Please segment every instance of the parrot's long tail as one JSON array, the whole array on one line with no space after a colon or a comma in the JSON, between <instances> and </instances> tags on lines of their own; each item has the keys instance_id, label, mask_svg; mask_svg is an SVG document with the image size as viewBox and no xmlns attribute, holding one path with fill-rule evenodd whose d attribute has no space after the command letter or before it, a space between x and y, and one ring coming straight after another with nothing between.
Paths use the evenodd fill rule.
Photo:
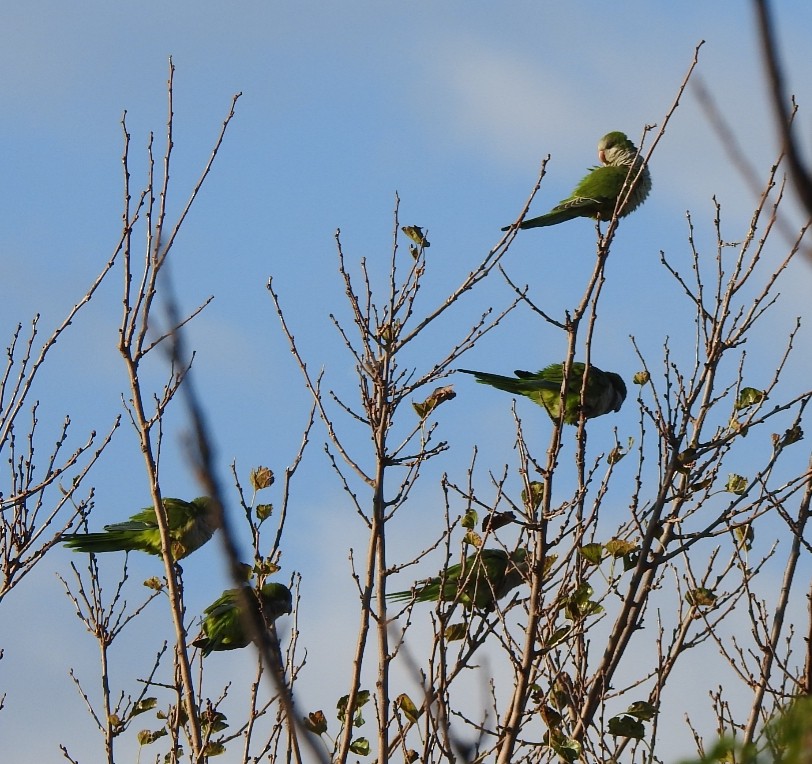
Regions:
<instances>
[{"instance_id":1,"label":"parrot's long tail","mask_svg":"<svg viewBox=\"0 0 812 764\"><path fill-rule=\"evenodd\" d=\"M523 221L520 226L521 229L525 229L555 225L582 216L582 212L577 209L568 209L554 210L544 215L528 220Z\"/></svg>"},{"instance_id":2,"label":"parrot's long tail","mask_svg":"<svg viewBox=\"0 0 812 764\"><path fill-rule=\"evenodd\" d=\"M519 386L519 380L513 378L500 375L465 369L458 369L458 371L469 374L474 375L478 383L485 384L510 393L521 394Z\"/></svg>"},{"instance_id":3,"label":"parrot's long tail","mask_svg":"<svg viewBox=\"0 0 812 764\"><path fill-rule=\"evenodd\" d=\"M113 532L78 534L63 534L62 541L67 547L79 552L92 553L99 553L115 551L125 551L133 549L133 542L132 533L118 532Z\"/></svg>"}]
</instances>

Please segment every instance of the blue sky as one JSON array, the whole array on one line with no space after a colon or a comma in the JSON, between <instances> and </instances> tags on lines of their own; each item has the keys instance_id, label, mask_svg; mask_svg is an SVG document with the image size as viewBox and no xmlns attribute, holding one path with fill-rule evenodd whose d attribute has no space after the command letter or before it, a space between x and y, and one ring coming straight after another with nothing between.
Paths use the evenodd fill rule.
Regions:
<instances>
[{"instance_id":1,"label":"blue sky","mask_svg":"<svg viewBox=\"0 0 812 764\"><path fill-rule=\"evenodd\" d=\"M126 109L134 187L143 182L147 133L155 131L158 156L164 145L168 56L175 65L174 209L178 209L202 168L235 92L244 93L212 173L177 242L171 270L184 308L216 298L190 330L199 384L218 438L223 476L234 459L245 483L250 467L264 462L280 473L295 452L308 404L264 286L272 274L301 347L313 367L325 367L329 384L352 395L353 374L326 314L347 315L336 267L334 232L340 227L346 257L376 264L388 260L395 193L399 193L401 220L430 230L432 276L421 304L430 306L456 285L500 238L499 228L517 217L546 153L553 156L532 212L540 213L565 196L595 158L595 143L607 130L625 130L635 141L646 123L660 123L702 39L698 75L733 128L744 151L763 176L777 154L748 3L567 3L239 3L66 3L36 1L5 5L0 12L0 98L2 102L0 169L0 329L5 334L41 311L43 334L66 314L114 248L121 222L121 115ZM692 341L684 304L660 267L658 252L684 253L687 209L712 256L712 196L719 198L731 238L742 237L754 201L689 88L652 162L653 193L641 210L622 223L611 259L594 362L630 375L638 369L627 335L636 333L647 350L656 354L666 336ZM95 749L91 725L67 677L64 652L75 649L87 682L92 684L95 646L75 620L54 576L74 557L57 549L5 602L0 627L0 690L9 693L0 720L5 746L43 761L55 760L62 740L78 755ZM363 545L363 531L327 470L318 427L297 488L298 511L288 530L285 564L304 573L302 627L313 673L322 676L334 658L304 628L343 618L351 592L347 575L347 547ZM113 274L57 347L36 390L46 435L70 412L77 444L90 429L104 430L120 411L127 380L115 349L120 303L118 274ZM592 266L594 228L583 221L519 235L505 263L513 279L533 284L534 297L555 313L574 303ZM96 524L123 518L147 502L148 490L133 432L124 424L96 474ZM562 352L552 331L520 312L466 358L466 365L497 371L544 365ZM807 2L782 2L778 28L803 127L809 124L808 38L812 15ZM512 441L509 401L453 380L478 408L476 422L448 421L448 432L470 440L486 438L506 452ZM754 357L775 360L772 332L785 333L808 302L809 264L796 262ZM183 423L179 407L167 433L164 492L182 496L196 493L176 436ZM449 326L461 331L490 299L497 308L510 298L502 284L462 304ZM191 579L217 568L216 550L209 547L187 565ZM190 610L205 606L220 590L220 580L190 589ZM463 470L471 453L463 446L437 469ZM548 424L525 407L528 428L546 438ZM325 573L347 585L338 595L318 584ZM60 709L43 723L41 706L46 691ZM159 572L154 560L132 560L140 576ZM29 640L13 628L22 617L34 626ZM616 420L631 433L635 414L624 412ZM436 482L418 497L436 502ZM505 459L493 445L487 457ZM127 669L142 676L143 662ZM415 510L425 520L429 506Z\"/></svg>"}]
</instances>

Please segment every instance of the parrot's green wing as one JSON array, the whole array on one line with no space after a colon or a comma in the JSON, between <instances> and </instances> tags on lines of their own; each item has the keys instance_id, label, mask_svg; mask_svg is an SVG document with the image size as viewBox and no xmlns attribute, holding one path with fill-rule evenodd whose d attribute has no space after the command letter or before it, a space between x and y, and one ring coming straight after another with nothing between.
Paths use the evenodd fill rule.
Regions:
<instances>
[{"instance_id":1,"label":"parrot's green wing","mask_svg":"<svg viewBox=\"0 0 812 764\"><path fill-rule=\"evenodd\" d=\"M203 625L201 635L193 641L193 645L200 648L205 656L214 651L221 651L241 648L247 645L249 641L240 621L239 597L240 593L238 589L228 589L217 600L205 609L203 619Z\"/></svg>"},{"instance_id":2,"label":"parrot's green wing","mask_svg":"<svg viewBox=\"0 0 812 764\"><path fill-rule=\"evenodd\" d=\"M412 590L394 592L387 595L391 601L452 601L457 600L468 609L493 610L495 602L521 583L527 570L526 557L527 553L526 549L521 548L510 554L501 549L484 549L469 556L460 564L450 566L443 576L438 576L416 584Z\"/></svg>"},{"instance_id":3,"label":"parrot's green wing","mask_svg":"<svg viewBox=\"0 0 812 764\"><path fill-rule=\"evenodd\" d=\"M594 366L590 367L583 404L581 398L585 366L582 362L573 362L564 399L565 406L564 423L576 425L582 413L585 418L593 418L610 412L619 410L628 393L621 377L615 373L603 371ZM537 372L516 370L514 378L490 373L464 369L458 371L474 375L478 382L517 395L523 395L544 408L555 422L560 418L561 390L563 379L563 364L552 364Z\"/></svg>"},{"instance_id":4,"label":"parrot's green wing","mask_svg":"<svg viewBox=\"0 0 812 764\"><path fill-rule=\"evenodd\" d=\"M598 144L598 154L604 166L593 168L578 184L570 196L563 200L548 213L522 222L520 229L549 226L579 217L586 217L601 220L610 220L614 213L621 195L626 196L630 184L634 184L618 216L623 217L635 210L647 197L651 188L651 179L649 171L633 144L623 132L613 131L604 136ZM502 230L509 230L512 226L505 226Z\"/></svg>"},{"instance_id":5,"label":"parrot's green wing","mask_svg":"<svg viewBox=\"0 0 812 764\"><path fill-rule=\"evenodd\" d=\"M138 550L157 555L161 554L160 534L154 507L147 507L124 522L106 525L103 533L73 534L64 534L62 540L68 547L80 552L95 553L114 551L131 551ZM190 502L174 498L163 498L163 504L166 511L174 560L179 560L189 555L209 540L218 526L218 517L214 503L207 497L199 497Z\"/></svg>"},{"instance_id":6,"label":"parrot's green wing","mask_svg":"<svg viewBox=\"0 0 812 764\"><path fill-rule=\"evenodd\" d=\"M224 651L242 648L249 644L250 638L244 626L242 612L243 596L240 589L228 589L215 602L205 609L201 634L192 642L193 646L199 647L204 657L215 651ZM260 608L266 623L270 624L282 615L292 611L292 594L286 585L275 583L266 583L259 592ZM246 586L243 590L248 597L256 597L258 592Z\"/></svg>"}]
</instances>

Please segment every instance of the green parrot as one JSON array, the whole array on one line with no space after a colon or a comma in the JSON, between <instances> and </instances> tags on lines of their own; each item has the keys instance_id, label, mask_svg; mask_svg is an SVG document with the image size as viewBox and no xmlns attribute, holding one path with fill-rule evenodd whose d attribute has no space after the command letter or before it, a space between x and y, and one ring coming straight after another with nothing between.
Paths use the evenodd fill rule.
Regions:
<instances>
[{"instance_id":1,"label":"green parrot","mask_svg":"<svg viewBox=\"0 0 812 764\"><path fill-rule=\"evenodd\" d=\"M68 547L80 552L93 553L140 550L155 555L161 555L161 540L154 507L145 508L125 522L105 526L104 532L81 534L63 534L62 540ZM167 514L173 559L178 560L184 558L209 541L218 526L218 514L213 501L208 497L199 497L189 502L175 498L163 498L163 505Z\"/></svg>"},{"instance_id":2,"label":"green parrot","mask_svg":"<svg viewBox=\"0 0 812 764\"><path fill-rule=\"evenodd\" d=\"M388 594L389 599L400 602L413 600L421 602L437 601L441 596L440 587L443 582L442 599L446 601L457 600L469 609L493 610L496 601L523 582L528 569L527 549L522 547L509 554L501 549L483 549L467 557L463 563L450 566L443 576L438 576L415 584L412 589Z\"/></svg>"},{"instance_id":3,"label":"green parrot","mask_svg":"<svg viewBox=\"0 0 812 764\"><path fill-rule=\"evenodd\" d=\"M565 398L565 408L564 423L577 424L581 411L585 418L592 418L620 410L627 394L625 383L618 374L603 371L594 366L590 366L583 406L581 404L581 391L585 365L580 362L573 362ZM545 408L553 421L558 421L560 414L561 390L563 379L563 364L551 364L537 373L515 370L516 378L459 368L461 372L474 375L479 383L486 384L511 393L523 395Z\"/></svg>"},{"instance_id":4,"label":"green parrot","mask_svg":"<svg viewBox=\"0 0 812 764\"><path fill-rule=\"evenodd\" d=\"M215 651L225 651L245 647L251 641L243 625L242 619L240 589L228 589L213 603L205 609L201 634L192 642L193 646L201 648L204 657ZM259 592L246 586L245 591L258 598L265 621L271 623L281 616L292 611L292 594L288 587L279 583L266 583Z\"/></svg>"},{"instance_id":5,"label":"green parrot","mask_svg":"<svg viewBox=\"0 0 812 764\"><path fill-rule=\"evenodd\" d=\"M524 229L554 225L579 217L587 217L599 220L611 220L618 200L625 186L628 177L629 184L637 178L635 186L618 216L623 218L640 206L649 194L652 184L648 168L644 166L644 159L637 155L637 149L624 133L615 131L603 136L598 145L598 156L602 166L593 168L580 182L569 197L563 200L548 213L522 222L519 227ZM508 230L513 226L505 226L502 231Z\"/></svg>"}]
</instances>

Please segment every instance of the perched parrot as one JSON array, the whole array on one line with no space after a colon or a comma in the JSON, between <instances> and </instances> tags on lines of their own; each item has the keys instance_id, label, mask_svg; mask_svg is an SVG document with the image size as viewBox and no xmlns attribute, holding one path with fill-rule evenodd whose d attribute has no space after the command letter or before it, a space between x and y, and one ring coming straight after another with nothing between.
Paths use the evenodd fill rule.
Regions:
<instances>
[{"instance_id":1,"label":"perched parrot","mask_svg":"<svg viewBox=\"0 0 812 764\"><path fill-rule=\"evenodd\" d=\"M150 506L133 516L128 521L105 526L104 532L81 534L64 534L62 540L68 547L80 552L93 553L139 550L156 555L161 555L161 540L154 507ZM172 546L172 555L176 561L184 558L209 541L218 526L218 516L213 502L207 497L199 497L189 502L175 498L164 498L163 503L167 516Z\"/></svg>"},{"instance_id":2,"label":"perched parrot","mask_svg":"<svg viewBox=\"0 0 812 764\"><path fill-rule=\"evenodd\" d=\"M509 554L501 549L483 549L467 557L463 563L450 566L444 574L415 584L412 589L388 594L388 598L394 601L409 601L413 599L420 602L437 601L441 596L440 587L443 582L442 599L446 601L458 600L468 609L492 610L497 600L522 583L528 568L526 549L521 547Z\"/></svg>"},{"instance_id":3,"label":"perched parrot","mask_svg":"<svg viewBox=\"0 0 812 764\"><path fill-rule=\"evenodd\" d=\"M580 182L569 197L563 200L548 213L522 222L519 228L524 229L554 225L579 217L606 220L611 219L622 190L625 196L629 188L623 191L624 184L631 183L637 178L635 186L618 216L624 217L639 207L648 196L652 185L649 170L644 165L643 158L637 155L637 149L623 132L615 131L603 136L598 145L598 156L602 166L593 168ZM513 226L505 226L502 231L508 230Z\"/></svg>"},{"instance_id":4,"label":"perched parrot","mask_svg":"<svg viewBox=\"0 0 812 764\"><path fill-rule=\"evenodd\" d=\"M231 650L245 647L251 641L244 627L242 620L240 589L228 589L215 602L205 609L201 634L192 642L193 646L201 648L204 657L215 651ZM282 615L292 611L292 595L287 586L279 583L266 583L259 592L246 586L245 591L251 596L258 597L265 622L270 624Z\"/></svg>"},{"instance_id":5,"label":"perched parrot","mask_svg":"<svg viewBox=\"0 0 812 764\"><path fill-rule=\"evenodd\" d=\"M592 418L620 410L627 394L626 386L618 374L603 371L594 366L590 366L584 400L581 407L581 391L585 365L580 362L573 362L565 398L565 408L564 423L576 424L582 411L585 418ZM545 408L553 421L558 421L560 414L561 390L563 379L563 364L552 364L536 373L519 370L514 371L516 378L459 368L461 372L474 375L479 383L486 384L511 393L523 395Z\"/></svg>"}]
</instances>

